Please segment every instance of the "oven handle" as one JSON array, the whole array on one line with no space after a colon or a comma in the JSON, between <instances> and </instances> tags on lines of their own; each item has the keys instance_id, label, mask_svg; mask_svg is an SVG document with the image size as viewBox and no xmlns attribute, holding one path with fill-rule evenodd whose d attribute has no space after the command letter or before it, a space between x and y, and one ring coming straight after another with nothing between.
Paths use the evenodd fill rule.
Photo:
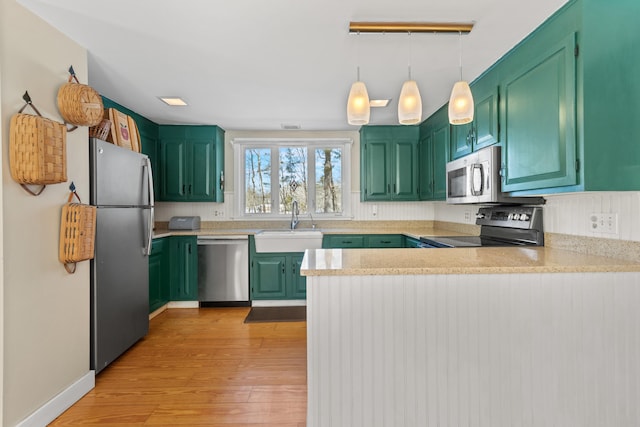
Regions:
<instances>
[{"instance_id":1,"label":"oven handle","mask_svg":"<svg viewBox=\"0 0 640 427\"><path fill-rule=\"evenodd\" d=\"M483 166L479 163L471 164L471 172L470 176L471 184L471 196L480 196L483 194L484 172ZM476 180L476 174L479 170L479 180ZM479 188L478 188L476 184L479 184Z\"/></svg>"}]
</instances>

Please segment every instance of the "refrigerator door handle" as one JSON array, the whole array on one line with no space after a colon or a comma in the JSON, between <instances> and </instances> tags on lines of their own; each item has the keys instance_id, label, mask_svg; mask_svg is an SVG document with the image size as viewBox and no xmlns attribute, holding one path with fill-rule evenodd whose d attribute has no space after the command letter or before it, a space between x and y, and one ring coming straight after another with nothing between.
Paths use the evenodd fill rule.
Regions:
<instances>
[{"instance_id":1,"label":"refrigerator door handle","mask_svg":"<svg viewBox=\"0 0 640 427\"><path fill-rule=\"evenodd\" d=\"M145 157L145 163L143 167L147 169L147 178L148 188L149 204L148 233L146 244L143 252L146 256L151 254L154 224L154 207L155 199L154 194L153 177L150 159Z\"/></svg>"}]
</instances>

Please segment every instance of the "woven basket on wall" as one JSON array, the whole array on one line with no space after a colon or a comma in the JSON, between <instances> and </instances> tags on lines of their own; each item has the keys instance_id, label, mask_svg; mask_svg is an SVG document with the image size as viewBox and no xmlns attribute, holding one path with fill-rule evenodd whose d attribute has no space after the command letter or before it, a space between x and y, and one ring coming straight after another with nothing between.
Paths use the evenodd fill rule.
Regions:
<instances>
[{"instance_id":1,"label":"woven basket on wall","mask_svg":"<svg viewBox=\"0 0 640 427\"><path fill-rule=\"evenodd\" d=\"M66 129L65 125L40 116L38 111L30 101L16 114L11 118L10 128L9 158L11 175L14 180L20 184L30 193L35 195L40 194L47 184L53 184L67 181L66 164ZM32 107L38 115L30 115L21 113L27 105ZM42 185L42 189L36 194L25 185Z\"/></svg>"},{"instance_id":2,"label":"woven basket on wall","mask_svg":"<svg viewBox=\"0 0 640 427\"><path fill-rule=\"evenodd\" d=\"M69 82L64 84L59 88L57 96L57 102L59 111L65 122L78 126L96 126L103 120L103 104L101 95L88 85L80 84L73 73L69 78Z\"/></svg>"},{"instance_id":3,"label":"woven basket on wall","mask_svg":"<svg viewBox=\"0 0 640 427\"><path fill-rule=\"evenodd\" d=\"M93 259L94 255L94 248L96 221L96 207L79 203L71 203L73 196L77 196L76 192L72 192L69 197L69 202L62 207L59 247L59 259L69 273L74 273L76 267L75 263L85 260Z\"/></svg>"}]
</instances>

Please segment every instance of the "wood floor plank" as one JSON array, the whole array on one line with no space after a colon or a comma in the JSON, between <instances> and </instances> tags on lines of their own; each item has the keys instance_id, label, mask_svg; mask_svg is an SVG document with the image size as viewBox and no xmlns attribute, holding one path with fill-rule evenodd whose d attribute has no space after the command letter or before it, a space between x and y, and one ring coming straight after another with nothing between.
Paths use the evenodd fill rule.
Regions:
<instances>
[{"instance_id":1,"label":"wood floor plank","mask_svg":"<svg viewBox=\"0 0 640 427\"><path fill-rule=\"evenodd\" d=\"M306 419L306 324L302 322L243 324L249 308L208 308L204 309L173 309L165 311L151 320L149 334L97 376L95 388L53 422L50 426L154 426L303 427Z\"/></svg>"}]
</instances>

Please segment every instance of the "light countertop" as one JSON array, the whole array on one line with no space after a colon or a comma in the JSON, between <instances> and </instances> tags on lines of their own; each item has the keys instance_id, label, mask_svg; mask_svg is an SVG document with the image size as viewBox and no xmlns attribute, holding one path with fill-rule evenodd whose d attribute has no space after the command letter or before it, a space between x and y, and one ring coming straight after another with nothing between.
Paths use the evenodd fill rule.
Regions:
<instances>
[{"instance_id":1,"label":"light countertop","mask_svg":"<svg viewBox=\"0 0 640 427\"><path fill-rule=\"evenodd\" d=\"M381 249L319 249L306 251L300 271L303 276L386 275L468 274L546 273L581 272L640 272L640 263L621 259L582 254L565 250L542 247L485 247L483 248L447 248Z\"/></svg>"}]
</instances>

